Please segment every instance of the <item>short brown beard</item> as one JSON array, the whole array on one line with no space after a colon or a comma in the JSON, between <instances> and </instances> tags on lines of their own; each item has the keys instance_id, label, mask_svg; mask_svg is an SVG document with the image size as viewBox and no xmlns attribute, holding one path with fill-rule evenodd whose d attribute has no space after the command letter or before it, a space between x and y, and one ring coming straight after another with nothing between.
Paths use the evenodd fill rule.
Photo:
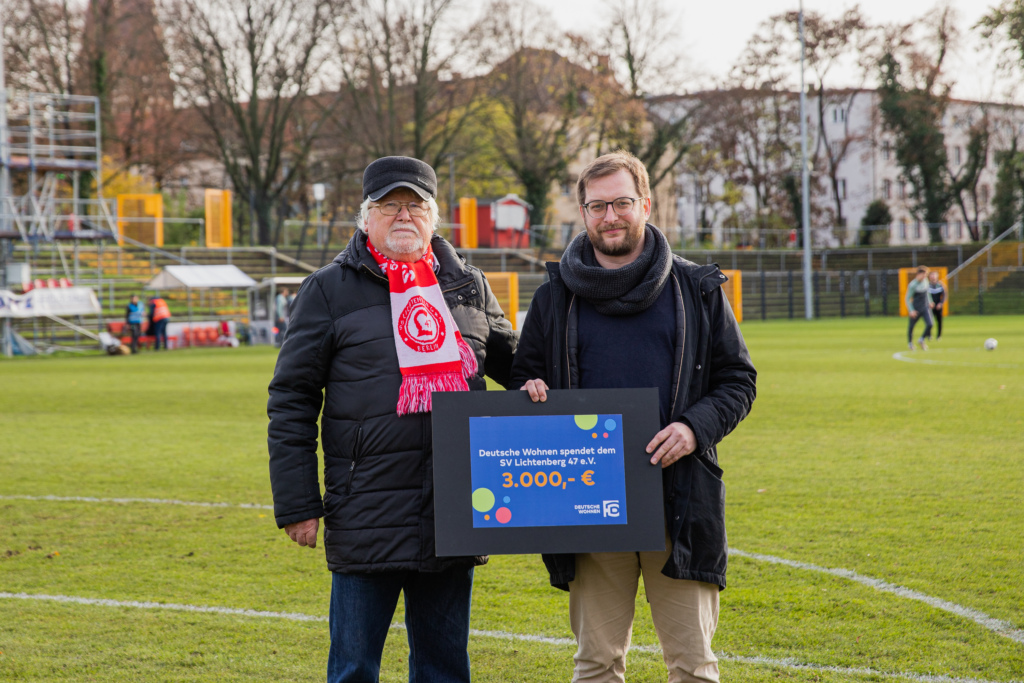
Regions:
<instances>
[{"instance_id":1,"label":"short brown beard","mask_svg":"<svg viewBox=\"0 0 1024 683\"><path fill-rule=\"evenodd\" d=\"M603 238L603 231L598 230L597 239L591 239L595 249L605 255L614 257L627 255L635 249L642 239L644 234L645 222L644 218L639 218L634 222L618 221L605 230L617 229L625 226L626 234L622 242L617 247L608 247Z\"/></svg>"}]
</instances>

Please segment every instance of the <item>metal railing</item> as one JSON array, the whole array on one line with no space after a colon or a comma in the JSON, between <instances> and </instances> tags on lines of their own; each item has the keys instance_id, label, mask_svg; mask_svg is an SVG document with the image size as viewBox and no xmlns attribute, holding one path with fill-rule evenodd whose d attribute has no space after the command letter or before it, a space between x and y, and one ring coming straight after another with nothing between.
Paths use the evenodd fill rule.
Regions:
<instances>
[{"instance_id":1,"label":"metal railing","mask_svg":"<svg viewBox=\"0 0 1024 683\"><path fill-rule=\"evenodd\" d=\"M959 280L958 275L965 268L972 265L977 259L984 255L988 254L988 266L992 266L992 250L994 246L1003 240L1013 232L1017 232L1018 237L1018 241L1024 241L1024 228L1022 228L1022 223L1019 221L1012 226L993 239L981 249L957 267L948 273L947 277L953 279L953 286L954 290L958 290ZM1024 251L1021 250L1021 245L1018 245L1018 260L1024 259Z\"/></svg>"}]
</instances>

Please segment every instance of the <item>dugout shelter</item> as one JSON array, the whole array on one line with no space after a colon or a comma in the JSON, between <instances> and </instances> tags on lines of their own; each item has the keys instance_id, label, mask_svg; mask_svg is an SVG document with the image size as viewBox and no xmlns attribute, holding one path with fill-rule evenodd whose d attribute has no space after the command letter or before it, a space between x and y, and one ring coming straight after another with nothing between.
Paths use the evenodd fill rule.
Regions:
<instances>
[{"instance_id":1,"label":"dugout shelter","mask_svg":"<svg viewBox=\"0 0 1024 683\"><path fill-rule=\"evenodd\" d=\"M177 265L166 267L145 285L145 289L154 290L185 290L187 305L187 326L179 326L172 322L168 327L168 338L175 337L175 342L184 342L175 345L191 346L193 342L193 335L197 327L204 329L218 325L220 321L193 321L193 307L192 294L194 290L213 289L248 289L256 285L255 281L234 265Z\"/></svg>"},{"instance_id":2,"label":"dugout shelter","mask_svg":"<svg viewBox=\"0 0 1024 683\"><path fill-rule=\"evenodd\" d=\"M265 278L259 283L250 288L248 292L248 301L250 336L250 344L273 344L278 336L274 318L274 303L279 289L286 287L293 293L297 291L306 277L273 277Z\"/></svg>"}]
</instances>

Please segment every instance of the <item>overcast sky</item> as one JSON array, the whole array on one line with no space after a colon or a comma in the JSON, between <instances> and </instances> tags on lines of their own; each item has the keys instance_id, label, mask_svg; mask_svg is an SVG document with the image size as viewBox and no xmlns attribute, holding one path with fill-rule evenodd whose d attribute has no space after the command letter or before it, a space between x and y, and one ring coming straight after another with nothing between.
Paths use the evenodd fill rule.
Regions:
<instances>
[{"instance_id":1,"label":"overcast sky","mask_svg":"<svg viewBox=\"0 0 1024 683\"><path fill-rule=\"evenodd\" d=\"M798 0L727 0L721 1L667 0L666 6L680 6L682 15L680 40L691 71L703 74L707 80L724 77L759 24L769 16L798 8ZM949 62L951 74L956 80L953 96L965 99L1005 100L1005 86L994 79L992 59L976 51L980 41L970 29L996 0L949 0L949 4L959 12L961 31L969 40ZM859 4L864 15L872 23L905 23L923 15L936 6L935 0L863 0L859 3L830 0L805 0L803 8L819 12L830 18L835 18L846 8ZM603 8L601 0L557 0L550 4L544 3L563 27L595 28ZM857 84L851 73L849 86Z\"/></svg>"}]
</instances>

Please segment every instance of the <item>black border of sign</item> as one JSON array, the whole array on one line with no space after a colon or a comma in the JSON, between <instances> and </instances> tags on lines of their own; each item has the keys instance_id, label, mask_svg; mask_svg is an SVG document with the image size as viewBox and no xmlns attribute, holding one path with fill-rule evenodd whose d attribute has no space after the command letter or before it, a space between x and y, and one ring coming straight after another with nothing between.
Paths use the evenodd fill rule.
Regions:
<instances>
[{"instance_id":1,"label":"black border of sign","mask_svg":"<svg viewBox=\"0 0 1024 683\"><path fill-rule=\"evenodd\" d=\"M658 390L647 389L600 389L549 391L546 403L533 403L525 391L447 392L433 394L432 419L436 554L441 557L510 554L651 551L666 549L661 466L651 465L645 447L659 429ZM497 528L474 528L472 521L471 458L468 418L478 416L573 415L577 414L621 414L623 418L624 465L628 524Z\"/></svg>"}]
</instances>

